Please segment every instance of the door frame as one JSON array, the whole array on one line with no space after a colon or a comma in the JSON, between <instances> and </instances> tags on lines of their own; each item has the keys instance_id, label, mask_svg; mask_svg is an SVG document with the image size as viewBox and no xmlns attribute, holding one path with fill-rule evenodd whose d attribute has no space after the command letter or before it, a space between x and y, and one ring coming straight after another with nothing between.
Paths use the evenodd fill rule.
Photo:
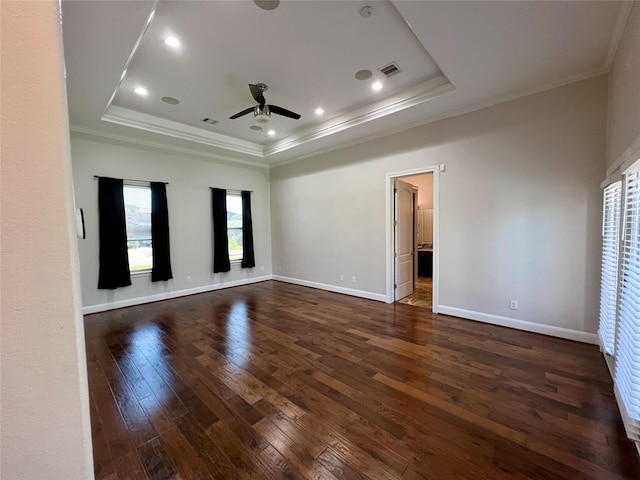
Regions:
<instances>
[{"instance_id":1,"label":"door frame","mask_svg":"<svg viewBox=\"0 0 640 480\"><path fill-rule=\"evenodd\" d=\"M433 277L432 309L433 313L438 313L439 285L439 255L440 251L439 244L439 210L440 206L439 195L439 165L417 168L401 171L385 173L385 207L386 265L386 303L393 303L395 299L394 285L395 271L394 252L395 248L394 229L394 181L399 178L416 175L433 173Z\"/></svg>"}]
</instances>

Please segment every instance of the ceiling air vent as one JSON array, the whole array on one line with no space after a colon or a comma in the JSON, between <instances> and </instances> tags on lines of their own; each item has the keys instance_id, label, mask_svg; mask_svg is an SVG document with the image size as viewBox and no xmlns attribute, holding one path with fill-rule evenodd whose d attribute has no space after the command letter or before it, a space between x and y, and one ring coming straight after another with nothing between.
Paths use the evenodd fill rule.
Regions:
<instances>
[{"instance_id":1,"label":"ceiling air vent","mask_svg":"<svg viewBox=\"0 0 640 480\"><path fill-rule=\"evenodd\" d=\"M378 69L381 72L387 77L390 77L398 73L401 71L396 63L391 63Z\"/></svg>"},{"instance_id":2,"label":"ceiling air vent","mask_svg":"<svg viewBox=\"0 0 640 480\"><path fill-rule=\"evenodd\" d=\"M201 121L208 124L213 125L220 123L218 121L211 118L206 117L201 120Z\"/></svg>"}]
</instances>

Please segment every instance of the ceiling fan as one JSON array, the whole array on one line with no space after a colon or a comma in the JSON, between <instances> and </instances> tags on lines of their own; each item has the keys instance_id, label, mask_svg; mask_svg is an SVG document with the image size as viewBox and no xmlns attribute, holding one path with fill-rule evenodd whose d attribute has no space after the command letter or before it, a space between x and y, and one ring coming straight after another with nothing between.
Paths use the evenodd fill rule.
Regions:
<instances>
[{"instance_id":1,"label":"ceiling fan","mask_svg":"<svg viewBox=\"0 0 640 480\"><path fill-rule=\"evenodd\" d=\"M262 83L256 84L249 84L250 91L254 99L259 104L254 107L248 108L230 117L230 119L235 119L250 113L253 112L257 122L263 124L269 122L271 113L273 113L294 119L300 119L301 115L275 105L267 105L266 100L263 94L268 88L266 84Z\"/></svg>"}]
</instances>

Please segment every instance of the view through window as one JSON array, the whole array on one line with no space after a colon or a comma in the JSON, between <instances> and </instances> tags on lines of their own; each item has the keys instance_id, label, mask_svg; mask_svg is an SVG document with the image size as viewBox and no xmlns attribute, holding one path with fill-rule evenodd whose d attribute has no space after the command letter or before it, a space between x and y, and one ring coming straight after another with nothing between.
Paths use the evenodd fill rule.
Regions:
<instances>
[{"instance_id":1,"label":"view through window","mask_svg":"<svg viewBox=\"0 0 640 480\"><path fill-rule=\"evenodd\" d=\"M227 208L227 220L229 255L230 261L238 260L242 260L243 254L242 216L242 199L240 194L236 194L228 193L226 198Z\"/></svg>"},{"instance_id":2,"label":"view through window","mask_svg":"<svg viewBox=\"0 0 640 480\"><path fill-rule=\"evenodd\" d=\"M151 225L151 190L149 186L128 185L124 185L124 197L127 235L127 242L130 271L133 273L151 270L153 265L152 254Z\"/></svg>"}]
</instances>

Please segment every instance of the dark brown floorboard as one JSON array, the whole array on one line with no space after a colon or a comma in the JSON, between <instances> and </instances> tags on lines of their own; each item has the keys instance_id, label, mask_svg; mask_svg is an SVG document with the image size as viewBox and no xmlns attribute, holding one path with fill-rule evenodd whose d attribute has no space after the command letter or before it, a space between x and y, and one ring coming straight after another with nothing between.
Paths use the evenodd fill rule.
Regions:
<instances>
[{"instance_id":1,"label":"dark brown floorboard","mask_svg":"<svg viewBox=\"0 0 640 480\"><path fill-rule=\"evenodd\" d=\"M626 439L605 362L595 346L444 316L402 304L392 305L272 281L86 316L85 323L95 470L96 479L423 479L562 479L579 480L640 479L640 465L633 444Z\"/></svg>"}]
</instances>

